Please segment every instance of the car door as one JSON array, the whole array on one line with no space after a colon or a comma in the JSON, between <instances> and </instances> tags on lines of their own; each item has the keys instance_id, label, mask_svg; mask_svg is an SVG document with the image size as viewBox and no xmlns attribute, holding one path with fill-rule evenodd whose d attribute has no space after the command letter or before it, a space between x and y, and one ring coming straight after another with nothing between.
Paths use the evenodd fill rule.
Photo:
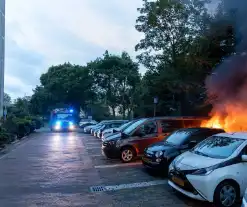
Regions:
<instances>
[{"instance_id":1,"label":"car door","mask_svg":"<svg viewBox=\"0 0 247 207\"><path fill-rule=\"evenodd\" d=\"M132 139L132 143L133 143L138 152L138 154L143 154L145 148L151 144L152 144L159 141L158 133L158 129L157 122L153 120L149 120L137 128L133 135ZM141 136L138 134L142 134Z\"/></svg>"},{"instance_id":2,"label":"car door","mask_svg":"<svg viewBox=\"0 0 247 207\"><path fill-rule=\"evenodd\" d=\"M247 187L247 162L241 161L236 167L235 171L236 175L235 175L238 180L238 181L240 185L240 189L241 193L242 196L244 192ZM240 160L241 160L241 156L243 155L247 155L247 146L245 146L242 150L239 155Z\"/></svg>"}]
</instances>

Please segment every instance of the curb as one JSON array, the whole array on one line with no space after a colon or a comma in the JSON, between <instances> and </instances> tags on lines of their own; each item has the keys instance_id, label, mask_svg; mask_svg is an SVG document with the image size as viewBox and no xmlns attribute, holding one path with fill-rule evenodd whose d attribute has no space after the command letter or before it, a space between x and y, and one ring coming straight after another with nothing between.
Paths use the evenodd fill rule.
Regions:
<instances>
[{"instance_id":1,"label":"curb","mask_svg":"<svg viewBox=\"0 0 247 207\"><path fill-rule=\"evenodd\" d=\"M18 139L16 137L16 140L9 144L7 144L3 147L5 148L0 148L0 155L3 155L7 153L12 149L10 148L13 148L17 146L23 141L29 137L28 135L26 136L22 137L24 138Z\"/></svg>"}]
</instances>

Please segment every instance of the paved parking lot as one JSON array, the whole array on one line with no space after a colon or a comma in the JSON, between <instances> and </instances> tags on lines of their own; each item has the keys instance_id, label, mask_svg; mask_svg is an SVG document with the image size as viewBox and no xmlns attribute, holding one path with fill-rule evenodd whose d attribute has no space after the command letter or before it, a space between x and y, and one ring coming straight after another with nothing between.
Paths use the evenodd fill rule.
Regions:
<instances>
[{"instance_id":1,"label":"paved parking lot","mask_svg":"<svg viewBox=\"0 0 247 207\"><path fill-rule=\"evenodd\" d=\"M193 201L174 191L169 187L165 178L149 175L143 168L140 161L128 164L124 164L117 160L109 160L101 155L101 141L91 136L80 133L53 133L43 130L32 135L11 148L8 153L0 156L0 206L7 207L92 207L102 206L104 207L135 206L169 206L180 207L189 206L198 207L211 206L207 203Z\"/></svg>"},{"instance_id":2,"label":"paved parking lot","mask_svg":"<svg viewBox=\"0 0 247 207\"><path fill-rule=\"evenodd\" d=\"M196 207L200 206L202 207L211 206L209 203L196 201L190 199L174 191L168 186L166 178L156 174L152 174L148 173L142 165L140 161L136 161L135 163L125 164L118 160L111 160L104 157L101 152L101 141L98 139L89 135L83 135L83 142L86 147L87 151L93 162L94 167L99 175L102 189L106 186L111 186L110 190L103 193L109 195L113 206L170 206L168 205L177 206L191 206ZM102 194L102 192L94 192L94 194Z\"/></svg>"}]
</instances>

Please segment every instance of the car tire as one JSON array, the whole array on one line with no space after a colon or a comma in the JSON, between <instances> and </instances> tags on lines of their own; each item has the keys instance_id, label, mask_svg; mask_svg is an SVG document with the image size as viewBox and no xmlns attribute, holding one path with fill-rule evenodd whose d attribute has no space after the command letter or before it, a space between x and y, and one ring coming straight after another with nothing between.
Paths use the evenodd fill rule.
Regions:
<instances>
[{"instance_id":1,"label":"car tire","mask_svg":"<svg viewBox=\"0 0 247 207\"><path fill-rule=\"evenodd\" d=\"M132 161L133 161L136 156L136 153L134 149L130 147L126 147L122 149L121 152L121 158L122 162L127 163L131 162Z\"/></svg>"},{"instance_id":2,"label":"car tire","mask_svg":"<svg viewBox=\"0 0 247 207\"><path fill-rule=\"evenodd\" d=\"M214 195L214 202L215 206L220 207L231 207L235 206L239 199L240 194L238 185L235 182L231 181L223 181L217 186ZM223 202L225 199L225 203Z\"/></svg>"}]
</instances>

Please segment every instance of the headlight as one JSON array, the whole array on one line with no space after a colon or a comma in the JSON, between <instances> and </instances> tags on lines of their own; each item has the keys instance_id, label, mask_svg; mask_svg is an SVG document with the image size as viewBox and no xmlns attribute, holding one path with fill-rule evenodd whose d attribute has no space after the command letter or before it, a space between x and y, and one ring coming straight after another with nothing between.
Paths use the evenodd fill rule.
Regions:
<instances>
[{"instance_id":1,"label":"headlight","mask_svg":"<svg viewBox=\"0 0 247 207\"><path fill-rule=\"evenodd\" d=\"M70 121L69 124L70 126L73 125L73 122Z\"/></svg>"},{"instance_id":2,"label":"headlight","mask_svg":"<svg viewBox=\"0 0 247 207\"><path fill-rule=\"evenodd\" d=\"M169 171L174 170L174 164L175 164L173 160L169 166L169 170L167 171L171 172Z\"/></svg>"},{"instance_id":3,"label":"headlight","mask_svg":"<svg viewBox=\"0 0 247 207\"><path fill-rule=\"evenodd\" d=\"M58 121L57 120L56 125L61 126L61 121Z\"/></svg>"},{"instance_id":4,"label":"headlight","mask_svg":"<svg viewBox=\"0 0 247 207\"><path fill-rule=\"evenodd\" d=\"M208 175L212 172L214 171L214 166L211 167L199 169L192 173L190 174L195 175L199 175L204 176Z\"/></svg>"},{"instance_id":5,"label":"headlight","mask_svg":"<svg viewBox=\"0 0 247 207\"><path fill-rule=\"evenodd\" d=\"M116 141L109 141L108 143L111 145L115 145L116 143Z\"/></svg>"},{"instance_id":6,"label":"headlight","mask_svg":"<svg viewBox=\"0 0 247 207\"><path fill-rule=\"evenodd\" d=\"M159 151L155 153L155 157L157 158L162 156L163 155L163 151Z\"/></svg>"}]
</instances>

